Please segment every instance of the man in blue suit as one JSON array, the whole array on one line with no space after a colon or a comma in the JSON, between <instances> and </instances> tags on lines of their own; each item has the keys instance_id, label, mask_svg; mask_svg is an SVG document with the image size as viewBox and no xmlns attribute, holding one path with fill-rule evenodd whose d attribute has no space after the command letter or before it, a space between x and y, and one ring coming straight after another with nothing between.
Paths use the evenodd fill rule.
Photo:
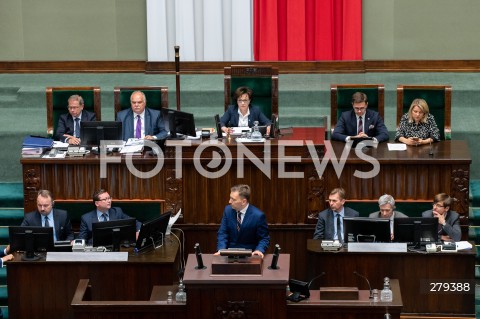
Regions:
<instances>
[{"instance_id":1,"label":"man in blue suit","mask_svg":"<svg viewBox=\"0 0 480 319\"><path fill-rule=\"evenodd\" d=\"M82 121L95 121L96 117L95 113L90 112L84 109L84 102L83 98L79 95L71 95L68 100L68 109L69 113L60 115L55 136L56 139L62 142L67 142L73 145L80 145L80 129ZM75 124L78 122L78 125Z\"/></svg>"},{"instance_id":2,"label":"man in blue suit","mask_svg":"<svg viewBox=\"0 0 480 319\"><path fill-rule=\"evenodd\" d=\"M74 236L71 226L71 223L66 211L54 208L53 194L47 190L40 190L37 194L37 211L31 212L26 214L21 224L21 226L53 227L54 237L54 241L73 240Z\"/></svg>"},{"instance_id":3,"label":"man in blue suit","mask_svg":"<svg viewBox=\"0 0 480 319\"><path fill-rule=\"evenodd\" d=\"M127 141L130 138L139 138L151 140L159 139L163 139L167 137L167 132L165 129L162 116L160 111L148 108L146 108L146 98L144 93L140 91L136 91L131 94L130 100L131 104L131 109L123 110L117 113L117 121L122 122L122 132L123 140Z\"/></svg>"},{"instance_id":4,"label":"man in blue suit","mask_svg":"<svg viewBox=\"0 0 480 319\"><path fill-rule=\"evenodd\" d=\"M346 197L345 189L341 188L334 188L329 195L329 208L319 213L316 228L314 234L313 239L332 240L338 240L342 243L344 241L343 234L343 217L358 217L359 213L352 209L344 206Z\"/></svg>"},{"instance_id":5,"label":"man in blue suit","mask_svg":"<svg viewBox=\"0 0 480 319\"><path fill-rule=\"evenodd\" d=\"M107 221L126 219L132 218L123 212L122 208L116 207L111 208L112 199L107 191L103 189L100 189L93 194L93 201L96 209L81 216L81 220L80 231L78 238L83 239L90 245L92 244L93 240L92 227L92 223ZM141 224L138 220L136 223L136 236L138 239L138 234L141 228Z\"/></svg>"},{"instance_id":6,"label":"man in blue suit","mask_svg":"<svg viewBox=\"0 0 480 319\"><path fill-rule=\"evenodd\" d=\"M377 143L388 141L389 138L388 131L381 117L378 112L368 109L367 95L361 92L355 92L352 97L352 101L353 109L342 113L332 135L332 140L336 140L346 142L353 138L372 137Z\"/></svg>"},{"instance_id":7,"label":"man in blue suit","mask_svg":"<svg viewBox=\"0 0 480 319\"><path fill-rule=\"evenodd\" d=\"M236 248L252 249L253 255L257 255L263 257L269 245L270 239L266 218L264 213L249 203L250 189L249 185L236 185L231 188L229 204L225 207L220 227L217 236L217 253L214 255L220 255L219 249Z\"/></svg>"}]
</instances>

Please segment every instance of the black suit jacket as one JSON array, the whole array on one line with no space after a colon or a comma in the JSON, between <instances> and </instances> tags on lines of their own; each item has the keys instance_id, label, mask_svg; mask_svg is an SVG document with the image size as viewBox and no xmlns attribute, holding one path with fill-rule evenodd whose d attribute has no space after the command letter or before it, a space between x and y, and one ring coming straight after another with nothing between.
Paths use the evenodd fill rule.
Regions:
<instances>
[{"instance_id":1,"label":"black suit jacket","mask_svg":"<svg viewBox=\"0 0 480 319\"><path fill-rule=\"evenodd\" d=\"M319 213L316 228L314 234L313 239L317 239L334 240L334 223L335 217L333 211L329 208ZM358 217L360 213L355 210L344 206L344 217ZM343 233L342 236L343 238Z\"/></svg>"},{"instance_id":2,"label":"black suit jacket","mask_svg":"<svg viewBox=\"0 0 480 319\"><path fill-rule=\"evenodd\" d=\"M86 240L87 244L91 245L93 241L92 227L92 223L99 222L96 209L81 216L81 220L80 231L78 238ZM121 208L117 207L113 207L108 210L109 219L110 221L115 220L127 219L132 218L123 212ZM136 224L137 232L140 231L141 223L137 221Z\"/></svg>"},{"instance_id":3,"label":"black suit jacket","mask_svg":"<svg viewBox=\"0 0 480 319\"><path fill-rule=\"evenodd\" d=\"M239 120L238 107L237 105L230 105L227 110L221 118L220 121L222 127L238 127ZM271 121L261 112L260 108L254 105L250 105L249 109L250 113L248 117L248 127L254 127L254 121L258 121L260 126L267 126L271 125Z\"/></svg>"},{"instance_id":4,"label":"black suit jacket","mask_svg":"<svg viewBox=\"0 0 480 319\"><path fill-rule=\"evenodd\" d=\"M70 220L68 216L67 211L53 208L53 212L54 226L57 240L74 240L74 235L72 231L71 224ZM22 223L21 226L42 226L42 215L37 211L26 214Z\"/></svg>"},{"instance_id":5,"label":"black suit jacket","mask_svg":"<svg viewBox=\"0 0 480 319\"><path fill-rule=\"evenodd\" d=\"M68 113L66 114L62 114L59 118L55 138L57 140L64 142L66 138L62 135L67 134L73 136L74 132L74 121L72 116ZM96 114L85 110L82 111L80 125L81 127L81 122L86 121L96 121Z\"/></svg>"},{"instance_id":6,"label":"black suit jacket","mask_svg":"<svg viewBox=\"0 0 480 319\"><path fill-rule=\"evenodd\" d=\"M378 112L371 110L367 108L366 112L364 115L364 132L370 137L375 137L379 143L381 142L388 141L389 138L388 131L381 117ZM343 112L333 132L332 136L332 140L336 140L345 142L347 136L357 136L357 120L356 115L353 109L352 110Z\"/></svg>"}]
</instances>

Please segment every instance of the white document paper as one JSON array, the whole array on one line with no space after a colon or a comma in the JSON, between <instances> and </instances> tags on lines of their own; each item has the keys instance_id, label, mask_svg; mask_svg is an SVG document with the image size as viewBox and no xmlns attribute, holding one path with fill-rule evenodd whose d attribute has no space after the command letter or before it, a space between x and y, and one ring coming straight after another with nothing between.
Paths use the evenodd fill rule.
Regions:
<instances>
[{"instance_id":1,"label":"white document paper","mask_svg":"<svg viewBox=\"0 0 480 319\"><path fill-rule=\"evenodd\" d=\"M407 145L402 143L388 143L388 150L391 151L406 151L407 147Z\"/></svg>"}]
</instances>

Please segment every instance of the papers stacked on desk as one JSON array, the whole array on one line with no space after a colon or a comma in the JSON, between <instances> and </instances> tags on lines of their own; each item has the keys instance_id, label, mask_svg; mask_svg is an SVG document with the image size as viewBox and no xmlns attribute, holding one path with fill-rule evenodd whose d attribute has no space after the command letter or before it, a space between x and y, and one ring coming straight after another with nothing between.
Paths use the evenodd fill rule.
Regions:
<instances>
[{"instance_id":1,"label":"papers stacked on desk","mask_svg":"<svg viewBox=\"0 0 480 319\"><path fill-rule=\"evenodd\" d=\"M44 152L52 147L53 143L53 139L33 136L26 136L23 141L22 148L22 157L27 158L37 158L41 157Z\"/></svg>"},{"instance_id":2,"label":"papers stacked on desk","mask_svg":"<svg viewBox=\"0 0 480 319\"><path fill-rule=\"evenodd\" d=\"M234 140L238 143L263 143L267 140L264 138L259 139L243 138L239 138L241 137L237 138Z\"/></svg>"},{"instance_id":3,"label":"papers stacked on desk","mask_svg":"<svg viewBox=\"0 0 480 319\"><path fill-rule=\"evenodd\" d=\"M41 157L45 150L44 148L38 147L37 148L33 147L32 148L28 147L23 147L22 150L22 154L21 152L22 157L27 158L37 158Z\"/></svg>"},{"instance_id":4,"label":"papers stacked on desk","mask_svg":"<svg viewBox=\"0 0 480 319\"><path fill-rule=\"evenodd\" d=\"M120 154L139 155L141 155L143 151L144 145L144 141L143 139L129 138L128 140L123 147L120 152Z\"/></svg>"}]
</instances>

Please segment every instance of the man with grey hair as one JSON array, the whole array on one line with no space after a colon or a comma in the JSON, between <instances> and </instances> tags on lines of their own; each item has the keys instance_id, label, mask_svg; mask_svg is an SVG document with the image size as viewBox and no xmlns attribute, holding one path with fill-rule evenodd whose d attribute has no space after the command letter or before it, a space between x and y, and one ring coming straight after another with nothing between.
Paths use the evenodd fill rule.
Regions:
<instances>
[{"instance_id":1,"label":"man with grey hair","mask_svg":"<svg viewBox=\"0 0 480 319\"><path fill-rule=\"evenodd\" d=\"M408 218L408 216L398 211L395 211L395 201L392 195L385 194L380 197L378 201L380 211L374 212L369 215L370 218L386 218L390 219L390 225L391 239L394 240L393 228L393 224L394 218Z\"/></svg>"},{"instance_id":2,"label":"man with grey hair","mask_svg":"<svg viewBox=\"0 0 480 319\"><path fill-rule=\"evenodd\" d=\"M55 139L67 143L74 145L78 145L81 143L80 138L80 129L82 121L95 121L96 117L95 113L84 110L84 102L83 98L79 95L71 95L68 100L68 112L70 113L60 115L55 135Z\"/></svg>"}]
</instances>

